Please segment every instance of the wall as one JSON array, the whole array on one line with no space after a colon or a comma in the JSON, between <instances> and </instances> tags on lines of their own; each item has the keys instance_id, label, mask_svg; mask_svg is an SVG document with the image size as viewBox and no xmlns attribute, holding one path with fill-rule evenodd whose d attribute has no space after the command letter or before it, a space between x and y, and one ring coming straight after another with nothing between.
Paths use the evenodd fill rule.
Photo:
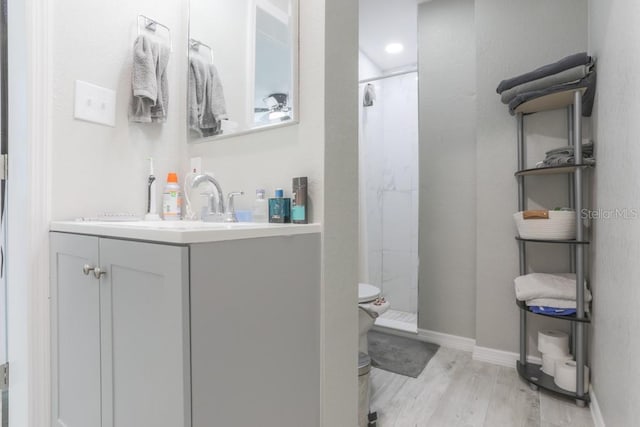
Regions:
<instances>
[{"instance_id":1,"label":"wall","mask_svg":"<svg viewBox=\"0 0 640 427\"><path fill-rule=\"evenodd\" d=\"M153 155L159 184L157 190L160 195L168 171L184 172L185 130L186 63L186 18L187 10L185 0L174 0L160 3L152 0L123 1L105 3L76 0L59 0L52 9L53 104L52 121L52 219L72 219L79 216L93 216L101 212L132 212L140 215L145 211L148 168L147 158ZM130 79L133 43L137 33L136 18L139 13L146 14L171 28L173 50L168 68L170 98L167 124L132 124L128 123L127 110L131 90ZM117 91L116 127L103 126L73 119L74 101L74 83L78 78Z\"/></svg>"},{"instance_id":2,"label":"wall","mask_svg":"<svg viewBox=\"0 0 640 427\"><path fill-rule=\"evenodd\" d=\"M476 44L477 114L477 174L476 193L477 201L476 236L477 264L476 339L479 346L509 351L518 351L518 310L514 303L513 278L518 275L518 257L512 214L517 210L517 186L513 174L516 168L516 120L510 116L495 91L500 80L557 60L569 54L586 50L587 40L587 3L582 0L544 0L533 2L525 0L476 0L475 19L477 39ZM543 158L544 149L566 145L566 112L555 111L526 118L525 127L529 150L527 154L530 165ZM528 189L530 201L529 206L544 206L548 208L566 204L566 192L559 190L566 187L566 177L551 177L538 180L531 180ZM529 271L555 272L567 269L567 250L539 246L529 251ZM541 326L566 327L565 322L550 320L543 322L530 316L531 332L529 349L534 350L535 330Z\"/></svg>"},{"instance_id":3,"label":"wall","mask_svg":"<svg viewBox=\"0 0 640 427\"><path fill-rule=\"evenodd\" d=\"M410 74L371 82L377 95L372 107L362 107L362 100L365 84L361 84L358 103L360 114L360 164L363 169L361 187L365 200L360 220L366 224L365 236L366 244L360 249L367 257L367 278L360 279L381 287L384 294L391 303L392 309L413 313L417 312L418 216L418 135L417 74Z\"/></svg>"},{"instance_id":4,"label":"wall","mask_svg":"<svg viewBox=\"0 0 640 427\"><path fill-rule=\"evenodd\" d=\"M638 362L640 347L637 337L637 326L640 322L637 304L640 299L640 290L637 285L640 267L636 261L640 256L640 221L637 217L628 219L619 216L595 221L594 228L592 286L594 295L593 312L593 338L591 345L592 382L604 420L608 426L623 426L635 424L640 416L640 395L634 391L640 377ZM629 52L636 48L640 32L637 25L640 14L640 4L632 0L605 2L591 0L589 4L589 50L598 60L598 87L594 115L597 167L594 208L603 209L640 209L640 173L635 163L640 156L640 147L637 142L640 126L637 118L640 114L640 102L636 96L640 89L637 76L640 60Z\"/></svg>"},{"instance_id":5,"label":"wall","mask_svg":"<svg viewBox=\"0 0 640 427\"><path fill-rule=\"evenodd\" d=\"M476 191L475 187L476 171L475 146L476 114L474 0L435 0L420 5L418 14L420 102L420 207L419 242L420 258L419 281L419 328L468 337L475 337L475 312L476 260L475 237Z\"/></svg>"},{"instance_id":6,"label":"wall","mask_svg":"<svg viewBox=\"0 0 640 427\"><path fill-rule=\"evenodd\" d=\"M358 198L358 135L357 130L358 110L355 102L358 92L358 2L354 0L325 0L324 14L315 15L311 20L322 21L319 17L324 16L326 20L324 39L324 87L324 185L325 191L323 249L324 283L322 307L323 316L322 345L324 363L323 367L324 377L323 426L357 426L357 360L358 312L357 308Z\"/></svg>"}]
</instances>

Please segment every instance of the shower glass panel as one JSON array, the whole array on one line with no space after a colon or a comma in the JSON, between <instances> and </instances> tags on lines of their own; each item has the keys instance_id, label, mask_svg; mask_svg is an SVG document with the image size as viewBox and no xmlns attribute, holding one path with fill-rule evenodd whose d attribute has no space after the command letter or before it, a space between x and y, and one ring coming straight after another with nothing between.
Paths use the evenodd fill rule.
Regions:
<instances>
[{"instance_id":1,"label":"shower glass panel","mask_svg":"<svg viewBox=\"0 0 640 427\"><path fill-rule=\"evenodd\" d=\"M391 307L390 313L383 316L415 324L417 319L418 265L418 191L419 187L418 146L418 81L416 71L360 84L360 201L361 237L360 276L366 281L381 288ZM364 107L362 101L367 84L373 85L375 99L372 106Z\"/></svg>"}]
</instances>

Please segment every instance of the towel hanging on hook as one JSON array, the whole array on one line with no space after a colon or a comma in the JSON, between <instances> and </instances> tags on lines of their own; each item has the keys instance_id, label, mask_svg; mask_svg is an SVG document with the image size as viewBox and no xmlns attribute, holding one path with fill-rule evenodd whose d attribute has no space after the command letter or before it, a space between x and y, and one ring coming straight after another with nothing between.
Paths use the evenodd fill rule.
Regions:
<instances>
[{"instance_id":1,"label":"towel hanging on hook","mask_svg":"<svg viewBox=\"0 0 640 427\"><path fill-rule=\"evenodd\" d=\"M153 19L141 14L137 15L137 33L139 37L141 34L141 28L151 32L156 33L158 26L164 28L167 32L169 43L169 48L172 53L172 42L171 31L169 27Z\"/></svg>"}]
</instances>

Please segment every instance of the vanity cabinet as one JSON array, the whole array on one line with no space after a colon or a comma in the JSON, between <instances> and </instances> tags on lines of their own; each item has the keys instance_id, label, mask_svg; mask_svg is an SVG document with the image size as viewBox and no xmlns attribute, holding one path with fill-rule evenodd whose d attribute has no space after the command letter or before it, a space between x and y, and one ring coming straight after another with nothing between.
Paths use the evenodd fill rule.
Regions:
<instances>
[{"instance_id":1,"label":"vanity cabinet","mask_svg":"<svg viewBox=\"0 0 640 427\"><path fill-rule=\"evenodd\" d=\"M184 247L51 232L52 385L52 424L57 427L177 427L190 425L189 391L188 362L188 248Z\"/></svg>"},{"instance_id":2,"label":"vanity cabinet","mask_svg":"<svg viewBox=\"0 0 640 427\"><path fill-rule=\"evenodd\" d=\"M266 226L255 231L237 230L212 231L205 242L143 242L134 237L110 236L105 233L133 233L130 228L59 223L52 227L65 228L51 234L52 394L52 425L56 427L318 427L320 423L320 314L321 241L317 226L308 225L277 228ZM203 234L161 228L158 235L187 240ZM249 238L250 233L263 235Z\"/></svg>"}]
</instances>

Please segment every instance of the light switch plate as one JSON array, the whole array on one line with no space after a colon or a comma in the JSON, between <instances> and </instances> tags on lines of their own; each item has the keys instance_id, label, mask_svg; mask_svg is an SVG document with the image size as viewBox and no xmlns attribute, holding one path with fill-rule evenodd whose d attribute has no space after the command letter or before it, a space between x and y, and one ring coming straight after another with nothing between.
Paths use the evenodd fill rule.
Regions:
<instances>
[{"instance_id":1,"label":"light switch plate","mask_svg":"<svg viewBox=\"0 0 640 427\"><path fill-rule=\"evenodd\" d=\"M115 127L116 97L116 92L84 81L76 80L75 87L75 105L74 118L105 125Z\"/></svg>"}]
</instances>

